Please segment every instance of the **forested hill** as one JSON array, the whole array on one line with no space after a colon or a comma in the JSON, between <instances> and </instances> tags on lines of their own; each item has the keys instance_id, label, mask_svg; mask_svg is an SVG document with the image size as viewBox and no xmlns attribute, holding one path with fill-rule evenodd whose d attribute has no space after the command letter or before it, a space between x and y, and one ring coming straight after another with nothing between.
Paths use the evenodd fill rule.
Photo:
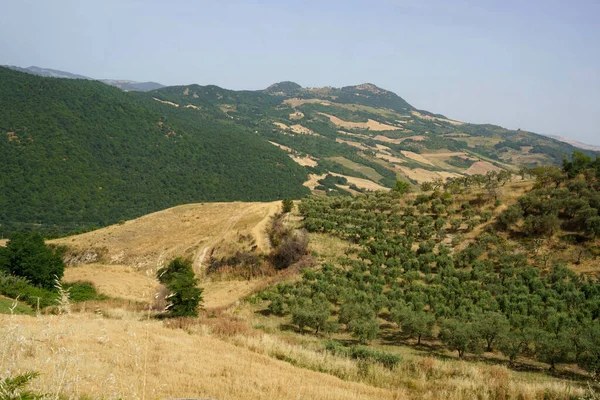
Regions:
<instances>
[{"instance_id":1,"label":"forested hill","mask_svg":"<svg viewBox=\"0 0 600 400\"><path fill-rule=\"evenodd\" d=\"M489 124L474 124L453 120L446 116L418 109L396 94L369 83L343 87L302 88L299 84L287 81L274 84L264 90L250 91L235 91L213 86L192 85L167 87L145 94L159 101L168 102L174 107L185 108L192 114L199 109L225 115L235 123L249 127L270 142L288 150L294 159L310 167L310 172L318 176L333 174L343 175L337 187L321 183L319 187L330 192L349 194L348 187L342 189L346 178L353 189L369 189L394 186L397 179L405 180L415 185L432 180L477 174L505 169L517 171L521 166L531 166L543 164L560 164L564 156L571 154L576 149L571 145L548 137L518 129L512 130Z\"/></svg>"},{"instance_id":2,"label":"forested hill","mask_svg":"<svg viewBox=\"0 0 600 400\"><path fill-rule=\"evenodd\" d=\"M307 172L295 163L282 151L256 136L252 131L230 121L225 115L197 112L192 117L185 111L134 93L126 93L97 81L45 78L0 67L0 233L5 235L17 229L34 228L47 232L64 232L112 223L183 203L234 200L248 201L274 200L289 196L297 198L308 192L302 184L307 178Z\"/></svg>"}]
</instances>

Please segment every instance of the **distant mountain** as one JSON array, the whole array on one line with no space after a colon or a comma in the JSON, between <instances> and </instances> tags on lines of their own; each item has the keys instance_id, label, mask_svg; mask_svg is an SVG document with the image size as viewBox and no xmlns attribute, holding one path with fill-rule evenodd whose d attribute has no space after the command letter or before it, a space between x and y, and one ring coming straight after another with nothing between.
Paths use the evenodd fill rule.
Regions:
<instances>
[{"instance_id":1,"label":"distant mountain","mask_svg":"<svg viewBox=\"0 0 600 400\"><path fill-rule=\"evenodd\" d=\"M25 68L14 66L5 66L8 68L18 71L31 74L40 76L58 78L77 79L81 79L92 80L92 78L63 71L56 70L47 68L43 68L32 66Z\"/></svg>"},{"instance_id":2,"label":"distant mountain","mask_svg":"<svg viewBox=\"0 0 600 400\"><path fill-rule=\"evenodd\" d=\"M165 86L159 83L153 82L140 82L125 80L118 80L104 79L100 81L108 85L113 86L125 91L140 91L144 92L159 89L165 87Z\"/></svg>"},{"instance_id":3,"label":"distant mountain","mask_svg":"<svg viewBox=\"0 0 600 400\"><path fill-rule=\"evenodd\" d=\"M46 68L43 68L32 66L25 68L14 66L4 66L16 71L27 73L39 76L57 78L94 80L96 79L63 71ZM98 80L108 85L113 86L125 91L140 91L144 92L159 89L165 87L164 85L154 82L139 82L127 80L122 80L104 79L102 80Z\"/></svg>"}]
</instances>

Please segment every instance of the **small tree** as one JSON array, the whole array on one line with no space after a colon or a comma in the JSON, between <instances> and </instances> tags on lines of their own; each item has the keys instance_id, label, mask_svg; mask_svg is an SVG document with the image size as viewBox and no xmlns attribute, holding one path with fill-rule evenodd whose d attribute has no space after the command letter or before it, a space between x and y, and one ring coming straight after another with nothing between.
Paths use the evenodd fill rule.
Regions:
<instances>
[{"instance_id":1,"label":"small tree","mask_svg":"<svg viewBox=\"0 0 600 400\"><path fill-rule=\"evenodd\" d=\"M352 335L354 337L360 341L360 343L365 344L372 340L376 338L379 331L379 324L374 314L372 315L365 315L351 320L348 324L348 328Z\"/></svg>"},{"instance_id":2,"label":"small tree","mask_svg":"<svg viewBox=\"0 0 600 400\"><path fill-rule=\"evenodd\" d=\"M596 237L600 236L600 216L594 216L592 217L591 217L585 221L585 233L591 236L595 239Z\"/></svg>"},{"instance_id":3,"label":"small tree","mask_svg":"<svg viewBox=\"0 0 600 400\"><path fill-rule=\"evenodd\" d=\"M178 257L170 262L166 268L161 268L157 273L157 278L168 290L170 294L168 296L169 304L167 307L168 316L173 317L197 317L199 304L202 302L202 289L197 286L199 280L195 276L191 261Z\"/></svg>"},{"instance_id":4,"label":"small tree","mask_svg":"<svg viewBox=\"0 0 600 400\"><path fill-rule=\"evenodd\" d=\"M497 337L497 346L502 354L509 358L510 364L513 364L517 357L526 349L528 342L526 336L522 332L515 330L505 332L501 335Z\"/></svg>"},{"instance_id":5,"label":"small tree","mask_svg":"<svg viewBox=\"0 0 600 400\"><path fill-rule=\"evenodd\" d=\"M317 296L312 299L304 297L297 299L296 303L291 312L292 318L292 323L299 327L300 332L303 332L306 326L315 330L315 334L318 334L319 330L327 330L328 326L328 320L331 314L331 309L330 304L323 296Z\"/></svg>"},{"instance_id":6,"label":"small tree","mask_svg":"<svg viewBox=\"0 0 600 400\"><path fill-rule=\"evenodd\" d=\"M46 246L43 238L39 233L31 232L26 233L18 233L9 241L6 248L3 252L4 256L0 256L0 263L3 257L5 265L3 269L7 270L14 275L24 277L34 285L54 291L55 279L60 280L64 273L64 264L60 253Z\"/></svg>"},{"instance_id":7,"label":"small tree","mask_svg":"<svg viewBox=\"0 0 600 400\"><path fill-rule=\"evenodd\" d=\"M565 362L569 360L569 356L572 348L572 343L564 331L557 335L556 334L543 331L539 331L537 335L535 344L536 356L537 359L550 365L550 370L554 372L557 363Z\"/></svg>"},{"instance_id":8,"label":"small tree","mask_svg":"<svg viewBox=\"0 0 600 400\"><path fill-rule=\"evenodd\" d=\"M491 353L494 342L498 337L502 336L508 332L510 325L506 317L502 314L495 312L486 312L476 316L473 323L473 327L477 335L486 341L486 351Z\"/></svg>"},{"instance_id":9,"label":"small tree","mask_svg":"<svg viewBox=\"0 0 600 400\"><path fill-rule=\"evenodd\" d=\"M440 339L449 349L457 351L460 359L464 357L465 352L470 351L476 353L480 353L482 349L481 344L477 335L471 324L461 321L453 319L448 319L442 325L440 331Z\"/></svg>"},{"instance_id":10,"label":"small tree","mask_svg":"<svg viewBox=\"0 0 600 400\"><path fill-rule=\"evenodd\" d=\"M292 211L294 206L294 201L288 198L287 198L283 200L282 201L282 209L283 213L288 213Z\"/></svg>"},{"instance_id":11,"label":"small tree","mask_svg":"<svg viewBox=\"0 0 600 400\"><path fill-rule=\"evenodd\" d=\"M400 194L405 194L411 191L411 187L410 183L403 181L397 180L394 189L392 189L396 192Z\"/></svg>"},{"instance_id":12,"label":"small tree","mask_svg":"<svg viewBox=\"0 0 600 400\"><path fill-rule=\"evenodd\" d=\"M425 336L431 336L433 331L433 327L435 323L435 319L432 313L421 311L415 311L409 307L399 307L399 308L392 310L392 318L401 328L405 333L411 337L417 337L417 344L421 344L421 338Z\"/></svg>"}]
</instances>

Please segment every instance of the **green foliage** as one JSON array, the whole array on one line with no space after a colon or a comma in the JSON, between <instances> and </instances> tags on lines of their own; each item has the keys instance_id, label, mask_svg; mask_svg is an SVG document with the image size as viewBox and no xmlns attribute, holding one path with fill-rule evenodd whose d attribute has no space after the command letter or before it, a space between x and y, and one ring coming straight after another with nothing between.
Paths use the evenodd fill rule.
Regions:
<instances>
[{"instance_id":1,"label":"green foliage","mask_svg":"<svg viewBox=\"0 0 600 400\"><path fill-rule=\"evenodd\" d=\"M64 264L60 252L47 247L42 237L39 233L23 232L15 234L7 244L6 248L3 252L5 265L2 269L11 273L11 274L25 278L32 284L43 288L53 290L56 280L60 280L64 273Z\"/></svg>"},{"instance_id":2,"label":"green foliage","mask_svg":"<svg viewBox=\"0 0 600 400\"><path fill-rule=\"evenodd\" d=\"M311 297L324 296L333 307L338 307L338 323L360 340L367 341L377 336L377 318L384 317L390 322L396 322L408 337L431 336L439 329L441 342L462 357L466 353L500 350L513 361L520 355L536 356L540 361L557 363L563 360L576 360L584 365L583 354L588 354L587 368L593 369L595 355L592 335L584 333L591 322L598 323L600 316L600 283L595 279L577 276L559 263L545 272L531 265L521 245L487 232L482 233L464 248L451 253L450 249L434 240L441 225L430 214L436 204L447 204L458 221L477 220L474 207L469 203L453 206L440 191L427 195L420 195L413 201L405 201L395 193L373 193L352 198L309 197L298 205L308 231L325 232L353 242L360 246L356 259L339 259L339 265L324 265L320 271L305 271L301 281L276 289L286 304L298 294ZM519 217L538 206L534 199L523 199L516 210ZM425 207L422 216L414 209L414 204ZM386 306L391 312L378 314ZM518 229L518 221L511 222L514 229ZM573 346L562 346L569 341Z\"/></svg>"},{"instance_id":3,"label":"green foliage","mask_svg":"<svg viewBox=\"0 0 600 400\"><path fill-rule=\"evenodd\" d=\"M64 290L68 290L69 294L69 300L75 302L79 302L99 300L105 300L109 298L105 295L99 294L94 286L91 282L80 281L76 282L71 282L62 284Z\"/></svg>"},{"instance_id":4,"label":"green foliage","mask_svg":"<svg viewBox=\"0 0 600 400\"><path fill-rule=\"evenodd\" d=\"M29 306L23 303L16 300L5 298L0 296L0 314L6 314L29 315L35 315L34 310Z\"/></svg>"},{"instance_id":5,"label":"green foliage","mask_svg":"<svg viewBox=\"0 0 600 400\"><path fill-rule=\"evenodd\" d=\"M397 180L393 190L401 194L405 194L411 191L412 187L408 182Z\"/></svg>"},{"instance_id":6,"label":"green foliage","mask_svg":"<svg viewBox=\"0 0 600 400\"><path fill-rule=\"evenodd\" d=\"M199 279L195 277L191 261L178 257L170 262L168 266L157 271L157 277L160 283L164 285L169 290L170 294L168 298L169 304L166 311L169 317L193 317L198 316L198 308L202 300L202 289L197 286Z\"/></svg>"},{"instance_id":7,"label":"green foliage","mask_svg":"<svg viewBox=\"0 0 600 400\"><path fill-rule=\"evenodd\" d=\"M295 163L283 152L257 136L251 128L234 122L216 107L208 105L200 110L175 107L155 101L153 97L161 98L161 94L125 92L94 81L43 78L0 68L0 222L3 232L8 233L27 228L35 229L45 233L64 233L94 226L103 226L180 204L207 201L270 201L289 197L298 199L309 192L302 184L307 178L306 170Z\"/></svg>"},{"instance_id":8,"label":"green foliage","mask_svg":"<svg viewBox=\"0 0 600 400\"><path fill-rule=\"evenodd\" d=\"M464 321L453 319L444 320L440 329L440 339L447 347L458 352L459 357L462 358L467 351L475 353L480 353L482 349L481 343L478 338L478 334L473 325Z\"/></svg>"},{"instance_id":9,"label":"green foliage","mask_svg":"<svg viewBox=\"0 0 600 400\"><path fill-rule=\"evenodd\" d=\"M28 384L40 374L36 372L27 372L13 377L9 376L0 381L0 400L39 400L46 398L47 396L27 389Z\"/></svg>"},{"instance_id":10,"label":"green foliage","mask_svg":"<svg viewBox=\"0 0 600 400\"><path fill-rule=\"evenodd\" d=\"M39 302L39 307L44 308L55 304L58 297L57 293L53 290L49 290L32 285L24 278L0 272L0 294L1 294L12 299L17 299L25 303L34 308L38 306L38 300Z\"/></svg>"},{"instance_id":11,"label":"green foliage","mask_svg":"<svg viewBox=\"0 0 600 400\"><path fill-rule=\"evenodd\" d=\"M401 327L402 331L411 337L417 338L417 344L421 344L421 338L431 336L432 334L435 323L435 318L433 314L423 311L415 311L412 307L400 306L392 310L392 320L396 322Z\"/></svg>"},{"instance_id":12,"label":"green foliage","mask_svg":"<svg viewBox=\"0 0 600 400\"><path fill-rule=\"evenodd\" d=\"M600 179L596 169L596 164L600 165L598 159L592 162L591 158L582 153L574 152L572 162L565 159L563 171L553 167L537 167L529 169L527 173L536 177L536 188L520 198L517 203L507 208L498 218L497 227L503 230L521 231L526 234L535 237L552 236L560 230L575 231L595 239L600 231Z\"/></svg>"},{"instance_id":13,"label":"green foliage","mask_svg":"<svg viewBox=\"0 0 600 400\"><path fill-rule=\"evenodd\" d=\"M402 361L402 356L397 355L362 346L354 346L346 347L334 340L326 341L324 346L327 351L335 355L342 356L355 359L368 361L380 364L387 368L392 369Z\"/></svg>"},{"instance_id":14,"label":"green foliage","mask_svg":"<svg viewBox=\"0 0 600 400\"><path fill-rule=\"evenodd\" d=\"M291 314L292 316L292 323L298 326L299 330L303 332L305 327L314 329L316 335L321 330L327 330L328 324L328 320L331 314L330 304L323 297L319 296L320 297L308 298L302 297L295 299L295 304L292 308Z\"/></svg>"},{"instance_id":15,"label":"green foliage","mask_svg":"<svg viewBox=\"0 0 600 400\"><path fill-rule=\"evenodd\" d=\"M284 213L288 213L292 211L294 206L294 203L292 199L287 198L282 201L282 212Z\"/></svg>"},{"instance_id":16,"label":"green foliage","mask_svg":"<svg viewBox=\"0 0 600 400\"><path fill-rule=\"evenodd\" d=\"M476 334L477 335L486 342L486 351L490 352L493 351L493 346L498 338L506 336L510 328L510 324L507 318L502 313L488 311L476 315L473 324L473 328Z\"/></svg>"}]
</instances>

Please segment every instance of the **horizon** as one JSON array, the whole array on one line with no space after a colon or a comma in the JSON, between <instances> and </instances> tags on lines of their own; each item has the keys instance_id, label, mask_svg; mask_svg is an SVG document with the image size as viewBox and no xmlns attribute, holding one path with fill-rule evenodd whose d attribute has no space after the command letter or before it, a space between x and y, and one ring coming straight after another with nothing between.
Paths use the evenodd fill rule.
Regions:
<instances>
[{"instance_id":1,"label":"horizon","mask_svg":"<svg viewBox=\"0 0 600 400\"><path fill-rule=\"evenodd\" d=\"M100 4L82 4L69 0L50 3L28 1L7 5L0 19L0 64L54 69L99 79L151 81L166 85L210 84L233 90L261 90L274 83L289 80L306 87L347 86L368 82L395 93L417 108L471 123L486 123L600 145L600 50L596 43L600 28L593 18L600 12L600 4L590 0L577 0L575 7L558 1L521 3L463 0L450 6L438 0L419 3L411 1L382 1L366 6L360 2L329 2L324 4L308 1L293 6L270 1L253 2L229 1L219 3L180 1L171 6L153 0L148 2L111 0ZM29 20L29 29L22 30L22 20Z\"/></svg>"}]
</instances>

